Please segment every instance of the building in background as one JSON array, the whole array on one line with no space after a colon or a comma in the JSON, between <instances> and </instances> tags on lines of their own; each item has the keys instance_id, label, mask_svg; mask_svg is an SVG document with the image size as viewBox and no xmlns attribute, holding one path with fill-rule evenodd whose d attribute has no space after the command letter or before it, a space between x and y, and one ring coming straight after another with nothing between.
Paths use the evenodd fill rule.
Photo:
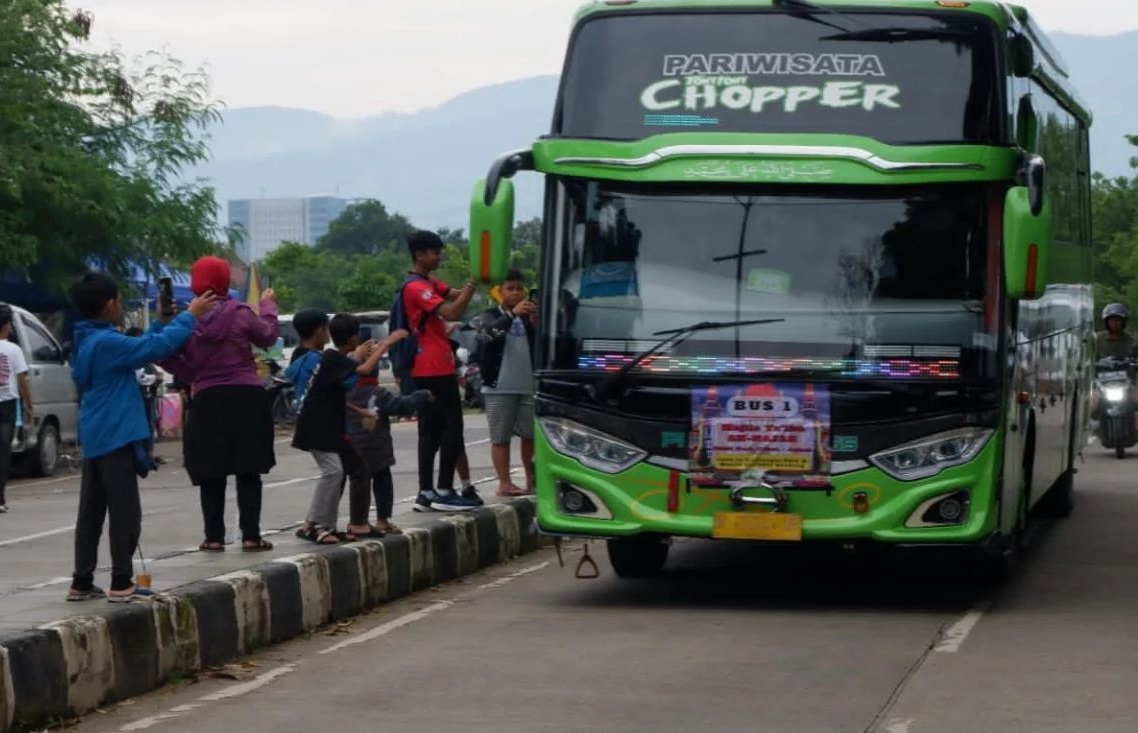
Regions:
<instances>
[{"instance_id":1,"label":"building in background","mask_svg":"<svg viewBox=\"0 0 1138 733\"><path fill-rule=\"evenodd\" d=\"M300 198L231 199L228 203L228 223L230 227L239 227L244 233L243 241L239 243L237 253L246 262L259 261L285 241L293 241L312 246L326 233L331 222L339 216L352 201L332 196L313 196Z\"/></svg>"}]
</instances>

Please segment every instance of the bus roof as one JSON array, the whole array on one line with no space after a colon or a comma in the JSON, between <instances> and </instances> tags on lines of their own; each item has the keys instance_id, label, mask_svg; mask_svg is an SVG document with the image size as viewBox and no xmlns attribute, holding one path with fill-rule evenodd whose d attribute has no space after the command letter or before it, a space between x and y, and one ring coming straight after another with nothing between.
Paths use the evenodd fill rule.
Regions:
<instances>
[{"instance_id":1,"label":"bus roof","mask_svg":"<svg viewBox=\"0 0 1138 733\"><path fill-rule=\"evenodd\" d=\"M1069 71L1066 62L1025 7L996 0L811 0L822 6L837 9L892 9L979 13L992 19L1001 29L1016 28L1024 32L1037 48L1037 75L1045 86L1068 106L1071 112L1088 124L1091 119L1089 109L1081 100L1068 79ZM597 14L633 10L668 9L692 9L773 7L778 0L593 0L579 8L575 18L575 24Z\"/></svg>"}]
</instances>

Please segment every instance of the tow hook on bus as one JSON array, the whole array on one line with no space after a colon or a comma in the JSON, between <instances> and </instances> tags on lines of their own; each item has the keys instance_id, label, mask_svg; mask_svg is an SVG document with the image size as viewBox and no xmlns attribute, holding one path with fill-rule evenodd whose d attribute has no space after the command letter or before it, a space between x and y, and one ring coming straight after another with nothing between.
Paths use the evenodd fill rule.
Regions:
<instances>
[{"instance_id":1,"label":"tow hook on bus","mask_svg":"<svg viewBox=\"0 0 1138 733\"><path fill-rule=\"evenodd\" d=\"M576 579L594 579L599 577L599 568L589 554L589 543L586 542L583 547L583 554L576 568L575 575ZM586 571L586 568L591 568L591 570Z\"/></svg>"},{"instance_id":2,"label":"tow hook on bus","mask_svg":"<svg viewBox=\"0 0 1138 733\"><path fill-rule=\"evenodd\" d=\"M589 554L589 543L586 541L583 545L583 554L577 565L574 576L578 579L594 579L599 577L599 568ZM562 536L554 536L553 542L558 558L559 566L564 568L565 564L562 552Z\"/></svg>"}]
</instances>

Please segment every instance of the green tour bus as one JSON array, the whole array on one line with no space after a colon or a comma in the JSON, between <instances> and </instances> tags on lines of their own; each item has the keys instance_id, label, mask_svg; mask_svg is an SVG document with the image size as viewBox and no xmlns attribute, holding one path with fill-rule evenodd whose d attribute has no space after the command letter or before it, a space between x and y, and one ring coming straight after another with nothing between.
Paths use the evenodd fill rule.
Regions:
<instances>
[{"instance_id":1,"label":"green tour bus","mask_svg":"<svg viewBox=\"0 0 1138 733\"><path fill-rule=\"evenodd\" d=\"M537 526L553 536L606 539L614 571L624 578L662 570L673 537L740 539L774 543L832 543L841 547L961 547L978 572L1006 576L1030 515L1066 516L1072 510L1075 459L1085 441L1095 322L1090 267L1088 112L1071 87L1066 64L1024 8L988 0L602 0L583 7L575 18L548 136L499 158L475 187L471 213L471 271L484 283L499 281L509 262L516 172L540 171L545 187L535 358Z\"/></svg>"}]
</instances>

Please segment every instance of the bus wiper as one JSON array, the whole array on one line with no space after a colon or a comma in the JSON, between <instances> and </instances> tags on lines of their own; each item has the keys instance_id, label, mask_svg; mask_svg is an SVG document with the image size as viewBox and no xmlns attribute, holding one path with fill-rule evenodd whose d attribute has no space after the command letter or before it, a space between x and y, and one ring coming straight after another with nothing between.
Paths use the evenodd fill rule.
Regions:
<instances>
[{"instance_id":1,"label":"bus wiper","mask_svg":"<svg viewBox=\"0 0 1138 733\"><path fill-rule=\"evenodd\" d=\"M851 18L846 14L835 9L818 5L808 0L773 0L772 4L774 7L794 9L801 11L809 11L809 13L799 13L800 17L816 22L846 33L851 32L848 28L839 24L824 20L815 16L816 13L825 13L864 25L861 21Z\"/></svg>"},{"instance_id":2,"label":"bus wiper","mask_svg":"<svg viewBox=\"0 0 1138 733\"><path fill-rule=\"evenodd\" d=\"M823 37L819 40L828 41L866 41L891 43L896 42L951 39L952 38L971 38L972 34L966 30L943 28L916 28L894 27L882 27L857 30L843 30L842 33Z\"/></svg>"},{"instance_id":3,"label":"bus wiper","mask_svg":"<svg viewBox=\"0 0 1138 733\"><path fill-rule=\"evenodd\" d=\"M619 370L611 375L586 388L590 396L595 400L602 398L633 369L663 349L679 343L697 332L771 323L784 322L783 318L735 321L703 321L680 328L654 332L652 336L665 336L665 338L650 348L639 353Z\"/></svg>"}]
</instances>

